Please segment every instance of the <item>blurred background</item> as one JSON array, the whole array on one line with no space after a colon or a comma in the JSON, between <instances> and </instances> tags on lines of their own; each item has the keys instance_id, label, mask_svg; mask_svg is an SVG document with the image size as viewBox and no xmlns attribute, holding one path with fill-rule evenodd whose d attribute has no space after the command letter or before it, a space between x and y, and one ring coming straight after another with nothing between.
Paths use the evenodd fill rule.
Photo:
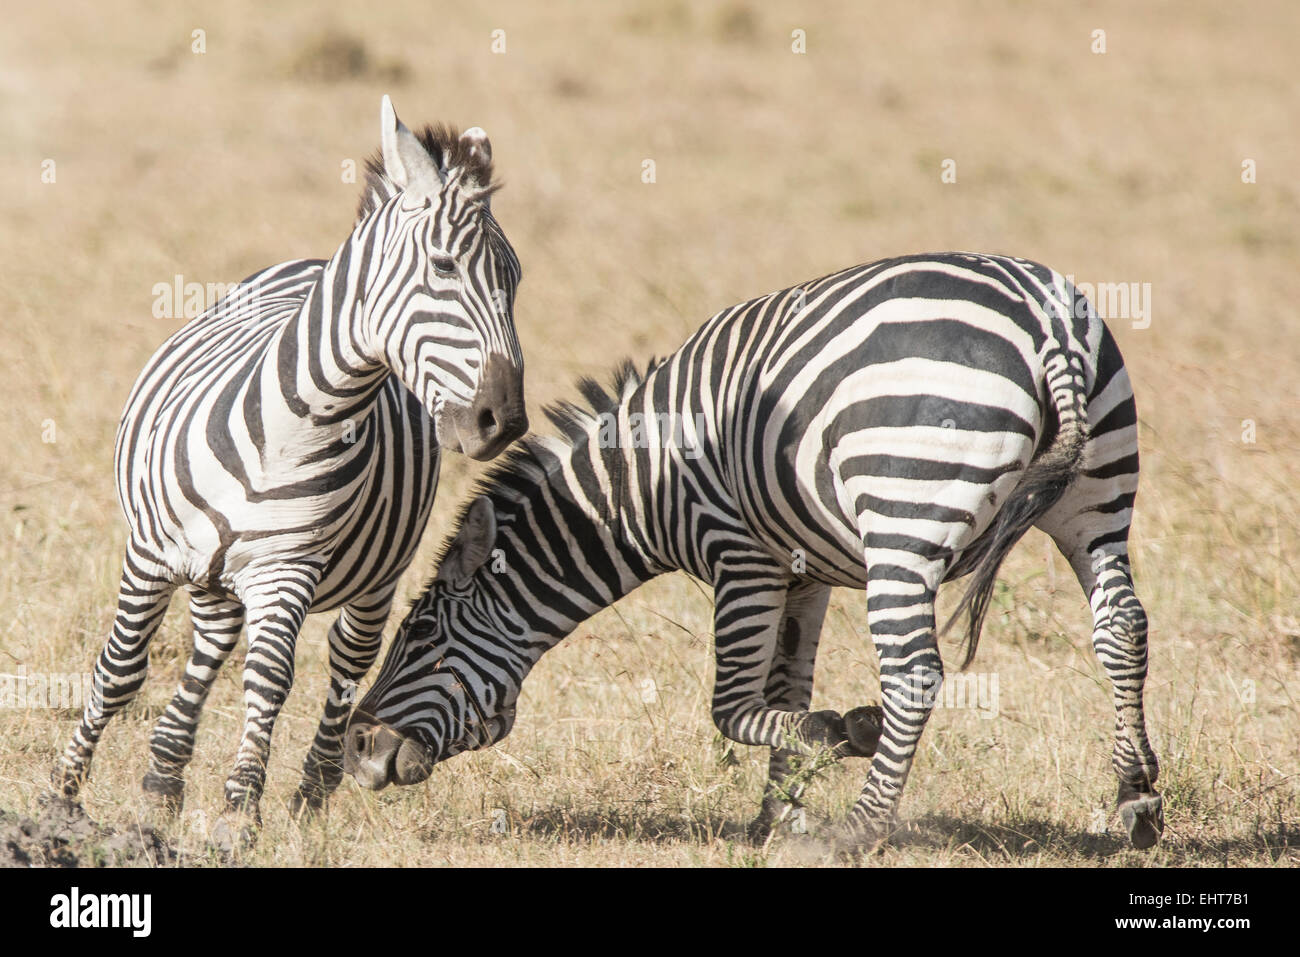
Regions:
<instances>
[{"instance_id":1,"label":"blurred background","mask_svg":"<svg viewBox=\"0 0 1300 957\"><path fill-rule=\"evenodd\" d=\"M1173 862L1286 859L1297 823L1296 693L1300 690L1296 480L1300 477L1299 69L1300 7L1290 3L1117 2L752 3L723 2L275 4L41 4L7 10L0 46L0 671L86 670L108 632L124 534L111 471L114 429L136 373L184 316L155 317L156 284L233 282L274 261L330 255L350 231L361 186L347 174L378 146L378 101L387 92L410 127L436 120L487 129L503 188L493 208L524 264L516 317L525 354L531 421L580 376L670 352L718 308L859 262L920 251L973 250L1034 258L1082 281L1149 287L1145 315L1110 317L1138 395L1143 472L1133 544L1136 575L1152 619L1152 719L1169 786ZM425 792L341 795L341 819L387 801L452 860L496 800L526 834L590 844L600 834L663 834L686 857L651 843L635 853L649 862L723 861L726 851L694 830L750 813L759 791L758 760L717 760L707 706L711 667L708 589L671 575L596 618L539 666L505 752L466 756ZM1002 720L937 715L904 802L904 815L933 823L912 853L962 862L987 830L1038 821L1032 844L1056 863L1122 852L1104 842L1078 843L1095 808L1111 807L1109 695L1088 646L1088 613L1063 561L1032 535L1010 560L976 668L1001 675ZM187 649L184 602L177 602L154 651L154 676L131 719L111 726L87 801L107 809L134 792L144 766L148 719L169 697ZM819 664L818 707L848 707L876 694L861 594L837 592ZM0 806L28 806L74 722L70 714L1 712ZM323 615L299 646L299 681L277 739L271 794L291 791L324 688ZM238 737L238 663L215 691L191 780L213 808ZM414 596L478 466L448 455L434 519L403 593ZM822 798L827 810L852 800L866 769L834 770ZM279 847L297 862L337 861L295 830ZM1009 797L990 782L1021 781Z\"/></svg>"}]
</instances>

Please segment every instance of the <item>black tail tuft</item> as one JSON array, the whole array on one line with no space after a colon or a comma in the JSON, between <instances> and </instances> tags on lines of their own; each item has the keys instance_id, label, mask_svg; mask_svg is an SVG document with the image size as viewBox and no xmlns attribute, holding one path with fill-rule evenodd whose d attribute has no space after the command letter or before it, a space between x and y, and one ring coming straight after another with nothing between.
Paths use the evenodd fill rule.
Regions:
<instances>
[{"instance_id":1,"label":"black tail tuft","mask_svg":"<svg viewBox=\"0 0 1300 957\"><path fill-rule=\"evenodd\" d=\"M958 606L940 632L944 635L964 612L968 614L965 657L961 669L969 667L975 656L984 618L991 600L999 567L1016 542L1051 508L1056 504L1079 473L1088 437L1088 432L1082 394L1075 392L1068 412L1061 415L1060 429L1052 444L1031 462L1014 490L994 519L984 553L971 574L971 581Z\"/></svg>"}]
</instances>

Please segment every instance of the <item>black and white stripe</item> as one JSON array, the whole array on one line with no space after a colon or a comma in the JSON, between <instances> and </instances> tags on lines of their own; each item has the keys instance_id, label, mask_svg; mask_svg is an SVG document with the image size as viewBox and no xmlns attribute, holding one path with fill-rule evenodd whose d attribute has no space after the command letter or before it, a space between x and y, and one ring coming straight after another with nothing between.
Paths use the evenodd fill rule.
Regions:
<instances>
[{"instance_id":1,"label":"black and white stripe","mask_svg":"<svg viewBox=\"0 0 1300 957\"><path fill-rule=\"evenodd\" d=\"M125 408L116 443L116 484L129 527L117 618L95 667L96 689L55 771L55 784L65 796L77 794L105 725L137 693L146 676L149 643L176 587L189 591L195 642L181 685L153 731L145 791L173 810L179 806L203 702L244 626L249 637L244 676L246 726L225 794L229 807L256 819L274 722L293 681L295 638L308 612L342 608L329 634L331 682L323 716L307 760L296 804L316 807L341 779L341 734L352 690L376 657L398 578L413 558L435 496L441 445L488 459L525 431L521 357L512 317L519 262L490 213L490 145L481 130L427 129L417 137L398 121L386 96L381 116L382 156L371 161L357 226L329 261L292 261L258 272L163 344L139 377Z\"/></svg>"},{"instance_id":2,"label":"black and white stripe","mask_svg":"<svg viewBox=\"0 0 1300 957\"><path fill-rule=\"evenodd\" d=\"M682 569L714 586L717 674L711 714L722 733L737 742L772 747L772 783L784 776L791 747L873 757L869 776L849 821L854 843L875 843L888 834L933 698L925 696L943 674L933 603L941 583L969 572L967 659L969 663L1001 559L1032 524L1050 534L1068 559L1093 607L1096 651L1113 684L1118 720L1114 758L1122 808L1135 844L1150 845L1158 835L1157 763L1145 733L1141 694L1146 670L1145 620L1128 572L1127 539L1137 482L1136 414L1131 387L1114 340L1090 306L1057 272L1024 260L968 253L897 258L861 266L723 310L642 379L624 369L612 398L587 382L588 410L567 404L552 414L564 437L528 439L497 468L463 514L431 588L412 610L347 732L347 767L366 786L421 780L436 761L506 734L521 682L540 655L590 615L662 571ZM868 625L881 663L881 708L809 713L814 657L831 586L866 588ZM770 788L759 824L768 825L779 804Z\"/></svg>"}]
</instances>

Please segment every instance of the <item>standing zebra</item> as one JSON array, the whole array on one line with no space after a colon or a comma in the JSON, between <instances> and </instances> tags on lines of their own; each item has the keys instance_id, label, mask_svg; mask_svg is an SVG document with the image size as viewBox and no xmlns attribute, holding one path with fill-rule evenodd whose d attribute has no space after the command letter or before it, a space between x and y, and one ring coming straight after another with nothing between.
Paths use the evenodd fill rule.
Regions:
<instances>
[{"instance_id":1,"label":"standing zebra","mask_svg":"<svg viewBox=\"0 0 1300 957\"><path fill-rule=\"evenodd\" d=\"M441 446L487 460L527 430L522 395L523 364L511 312L520 272L517 257L490 212L491 148L484 131L427 127L418 137L401 124L386 96L381 107L382 153L371 161L355 228L328 262L301 259L262 270L165 342L141 374L126 405L115 446L117 489L129 528L116 620L95 668L95 690L53 775L56 788L68 798L77 794L106 723L137 693L146 676L149 644L177 586L190 591L194 647L176 694L153 730L145 794L171 812L179 808L201 708L217 674L246 624L249 642L243 678L246 718L242 741L224 792L228 814L221 827L256 825L274 723L292 683L296 635L308 612L342 608L329 634L330 689L295 799L295 810L318 806L341 779L341 736L351 690L374 661L399 577L414 555L434 498Z\"/></svg>"},{"instance_id":2,"label":"standing zebra","mask_svg":"<svg viewBox=\"0 0 1300 957\"><path fill-rule=\"evenodd\" d=\"M508 734L522 680L543 653L593 613L660 573L680 568L712 584L715 594L716 681L711 716L726 738L773 749L760 828L770 827L792 747L874 757L847 829L852 844L872 846L886 838L943 670L933 607L940 582L971 572L966 662L970 663L1001 559L1031 525L1047 531L1070 562L1093 608L1095 650L1112 683L1117 719L1113 759L1121 816L1134 846L1151 847L1163 828L1155 757L1145 731L1142 693L1147 666L1146 621L1128 570L1127 539L1137 483L1136 411L1131 386L1115 342L1088 302L1058 273L1025 260L969 253L892 258L851 269L723 310L641 379L625 367L610 398L589 380L581 387L591 409L565 404L549 413L565 435L528 439L493 470L460 519L429 591L413 607L345 735L345 768L368 788L423 780L435 762ZM808 713L816 649L831 586L866 588L868 625L880 660L882 707Z\"/></svg>"}]
</instances>

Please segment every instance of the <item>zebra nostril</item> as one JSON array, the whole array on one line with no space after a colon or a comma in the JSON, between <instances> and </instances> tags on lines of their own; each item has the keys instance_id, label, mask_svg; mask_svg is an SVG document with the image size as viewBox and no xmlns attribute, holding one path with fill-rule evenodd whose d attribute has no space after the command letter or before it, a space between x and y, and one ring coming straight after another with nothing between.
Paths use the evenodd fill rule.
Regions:
<instances>
[{"instance_id":1,"label":"zebra nostril","mask_svg":"<svg viewBox=\"0 0 1300 957\"><path fill-rule=\"evenodd\" d=\"M486 436L494 435L497 431L497 420L495 415L491 409L483 409L479 414L477 423L480 434Z\"/></svg>"},{"instance_id":2,"label":"zebra nostril","mask_svg":"<svg viewBox=\"0 0 1300 957\"><path fill-rule=\"evenodd\" d=\"M353 727L350 731L348 745L353 754L364 757L366 754L367 735L364 729L360 727Z\"/></svg>"}]
</instances>

